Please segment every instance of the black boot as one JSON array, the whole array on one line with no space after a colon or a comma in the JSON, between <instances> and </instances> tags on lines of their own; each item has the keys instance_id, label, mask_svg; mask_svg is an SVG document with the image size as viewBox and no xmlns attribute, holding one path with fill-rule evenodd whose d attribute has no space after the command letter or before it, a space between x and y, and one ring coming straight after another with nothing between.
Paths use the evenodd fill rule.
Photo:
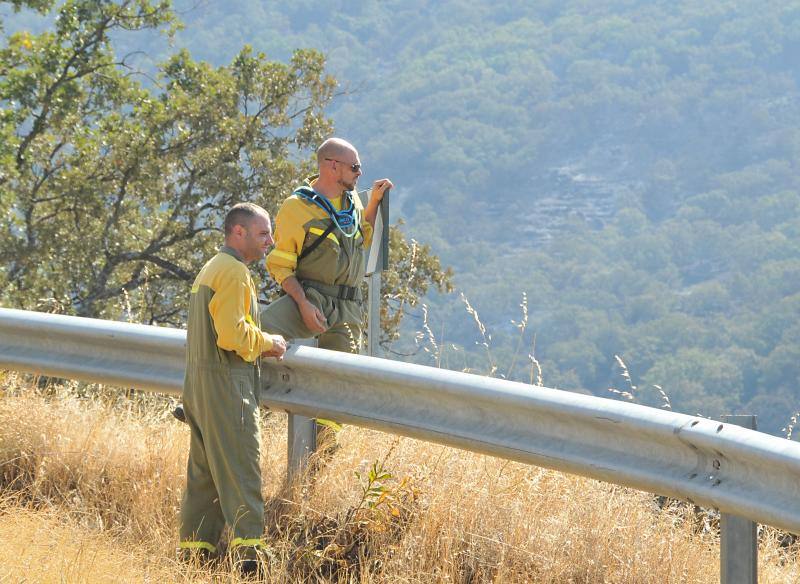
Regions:
<instances>
[{"instance_id":1,"label":"black boot","mask_svg":"<svg viewBox=\"0 0 800 584\"><path fill-rule=\"evenodd\" d=\"M207 568L217 563L219 558L217 554L206 549L178 549L177 554L178 560L183 563L189 565L193 565L196 567Z\"/></svg>"},{"instance_id":2,"label":"black boot","mask_svg":"<svg viewBox=\"0 0 800 584\"><path fill-rule=\"evenodd\" d=\"M259 560L255 559L245 559L238 561L236 566L239 573L244 579L259 578L261 575L261 568Z\"/></svg>"},{"instance_id":3,"label":"black boot","mask_svg":"<svg viewBox=\"0 0 800 584\"><path fill-rule=\"evenodd\" d=\"M184 409L182 404L178 404L172 412L173 417L174 417L179 421L186 424L186 417Z\"/></svg>"}]
</instances>

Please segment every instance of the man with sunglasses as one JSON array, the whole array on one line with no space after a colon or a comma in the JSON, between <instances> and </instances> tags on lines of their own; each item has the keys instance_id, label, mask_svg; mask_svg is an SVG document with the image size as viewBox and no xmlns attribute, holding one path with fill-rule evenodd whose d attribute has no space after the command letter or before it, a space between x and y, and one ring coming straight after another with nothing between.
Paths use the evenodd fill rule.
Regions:
<instances>
[{"instance_id":1,"label":"man with sunglasses","mask_svg":"<svg viewBox=\"0 0 800 584\"><path fill-rule=\"evenodd\" d=\"M362 170L357 150L347 141L337 138L329 138L317 150L318 174L310 177L285 200L277 214L275 224L275 246L266 259L267 268L273 278L281 285L285 295L268 306L261 314L262 330L289 338L317 337L320 348L357 353L360 345L363 300L360 287L364 277L365 262L379 205L384 195L393 185L389 179L375 180L367 205L364 209L355 189Z\"/></svg>"}]
</instances>

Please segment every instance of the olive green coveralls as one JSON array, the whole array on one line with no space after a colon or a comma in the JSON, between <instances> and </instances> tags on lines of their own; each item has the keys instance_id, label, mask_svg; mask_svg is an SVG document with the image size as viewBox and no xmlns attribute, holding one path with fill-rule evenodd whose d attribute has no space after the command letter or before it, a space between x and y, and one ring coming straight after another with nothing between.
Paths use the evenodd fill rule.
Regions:
<instances>
[{"instance_id":1,"label":"olive green coveralls","mask_svg":"<svg viewBox=\"0 0 800 584\"><path fill-rule=\"evenodd\" d=\"M272 347L272 340L256 326L258 315L257 292L249 271L235 250L225 247L201 269L192 287L188 319L186 367L183 397L186 419L191 431L186 488L183 494L180 515L180 549L214 552L225 523L232 527L233 536L228 548L242 559L255 558L257 548L262 546L264 505L261 489L258 388L260 375L260 353Z\"/></svg>"},{"instance_id":2,"label":"olive green coveralls","mask_svg":"<svg viewBox=\"0 0 800 584\"><path fill-rule=\"evenodd\" d=\"M284 201L275 219L275 246L267 258L267 268L274 279L280 284L288 275L294 275L302 285L308 300L322 312L329 326L326 332L318 335L306 327L295 301L288 295L282 296L261 312L261 326L263 330L291 339L317 337L319 348L355 353L359 351L362 331L362 308L363 300L360 288L364 278L366 257L372 234L372 227L363 217L363 208L357 193L351 192L341 195L346 204L352 199L360 219L360 228L354 237L345 237L337 228L329 233L320 245L303 258L299 257L322 236L332 221L324 210L295 193ZM306 186L312 186L316 176L306 180Z\"/></svg>"}]
</instances>

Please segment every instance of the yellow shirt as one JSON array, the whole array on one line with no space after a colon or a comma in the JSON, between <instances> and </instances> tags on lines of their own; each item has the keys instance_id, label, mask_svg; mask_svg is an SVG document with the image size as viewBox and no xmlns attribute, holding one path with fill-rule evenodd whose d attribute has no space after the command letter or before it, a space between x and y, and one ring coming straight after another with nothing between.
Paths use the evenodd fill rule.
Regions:
<instances>
[{"instance_id":1,"label":"yellow shirt","mask_svg":"<svg viewBox=\"0 0 800 584\"><path fill-rule=\"evenodd\" d=\"M273 279L280 285L287 277L295 274L298 258L302 251L306 236L308 223L312 221L327 218L328 214L317 205L306 200L297 195L292 195L284 201L276 216L274 236L275 242L273 249L266 259L266 266ZM371 225L362 216L361 227L363 237L363 248L368 248L371 242L373 230ZM336 210L341 210L342 197L330 200ZM358 194L353 193L353 200L356 208L363 210ZM336 229L330 236L337 237Z\"/></svg>"},{"instance_id":2,"label":"yellow shirt","mask_svg":"<svg viewBox=\"0 0 800 584\"><path fill-rule=\"evenodd\" d=\"M196 278L191 290L193 299L200 302L199 309L207 300L207 310L212 322L217 346L226 351L234 352L247 362L254 362L263 352L272 348L272 338L261 330L251 314L257 313L257 307L253 305L257 297L257 291L247 266L232 255L223 252L218 254L205 265ZM210 331L204 331L201 314L196 323L190 322L194 338L198 334L198 341L203 337L210 337ZM204 296L202 300L197 296Z\"/></svg>"}]
</instances>

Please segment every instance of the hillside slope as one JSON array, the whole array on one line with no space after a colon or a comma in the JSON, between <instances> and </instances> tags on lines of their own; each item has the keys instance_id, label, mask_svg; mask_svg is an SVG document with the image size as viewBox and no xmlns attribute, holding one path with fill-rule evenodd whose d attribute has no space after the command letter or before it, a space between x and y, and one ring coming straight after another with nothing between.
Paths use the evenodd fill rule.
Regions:
<instances>
[{"instance_id":1,"label":"hillside slope","mask_svg":"<svg viewBox=\"0 0 800 584\"><path fill-rule=\"evenodd\" d=\"M283 484L286 443L285 416L274 414L264 418L262 468L267 506L268 582L519 582L710 583L718 581L718 539L682 506L659 510L652 496L611 485L348 426L339 434L339 450L321 462L318 473L294 491ZM203 569L175 563L176 521L188 444L188 429L169 418L168 402L145 396L133 402L101 388L51 388L45 396L9 377L0 400L0 530L4 544L0 550L0 577L69 582L150 581L202 582L215 577L234 582L226 563ZM772 531L765 531L759 564L762 582L789 582L800 576L796 550L781 550ZM375 465L392 475L380 481L377 496L364 496L368 470Z\"/></svg>"},{"instance_id":2,"label":"hillside slope","mask_svg":"<svg viewBox=\"0 0 800 584\"><path fill-rule=\"evenodd\" d=\"M438 362L526 379L519 365L531 353L543 367L544 384L609 396L608 387L630 390L614 355L629 366L637 401L661 406L660 386L676 410L715 417L730 412L756 413L762 430L786 436L791 416L800 410L800 128L800 4L797 0L680 2L606 0L526 3L511 1L335 1L177 0L175 4L186 25L170 48L165 40L139 36L118 38L121 55L144 47L139 63L146 69L180 46L216 64L228 63L246 42L273 58L286 59L297 46L323 49L343 91L330 110L338 131L360 147L367 180L389 175L394 179L393 214L407 219L403 230L427 244L457 271L456 282L491 335L491 355L473 319L457 296L433 297L427 318L446 352ZM416 311L395 351L429 363L432 357L413 342L424 323ZM37 26L35 19L22 15L6 19L7 29ZM518 326L523 292L527 311L522 338Z\"/></svg>"}]
</instances>

